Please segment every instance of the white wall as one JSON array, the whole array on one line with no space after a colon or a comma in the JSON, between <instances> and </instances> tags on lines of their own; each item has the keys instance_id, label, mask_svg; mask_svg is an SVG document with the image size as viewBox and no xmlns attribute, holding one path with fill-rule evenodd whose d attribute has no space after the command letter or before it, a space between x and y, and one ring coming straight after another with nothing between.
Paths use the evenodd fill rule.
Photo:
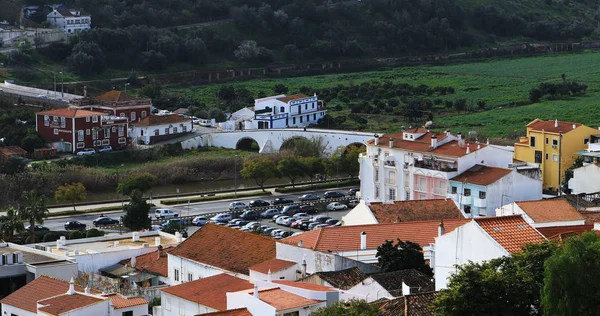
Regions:
<instances>
[{"instance_id":1,"label":"white wall","mask_svg":"<svg viewBox=\"0 0 600 316\"><path fill-rule=\"evenodd\" d=\"M33 313L13 306L2 303L2 305L1 303L3 315L12 316L12 315L25 316L36 316L37 314L38 313Z\"/></svg>"},{"instance_id":2,"label":"white wall","mask_svg":"<svg viewBox=\"0 0 600 316\"><path fill-rule=\"evenodd\" d=\"M461 174L477 164L481 164L494 167L508 168L509 164L513 164L513 151L506 147L501 147L492 145L488 145L478 150L474 151L469 154L459 158L458 169L458 174Z\"/></svg>"},{"instance_id":3,"label":"white wall","mask_svg":"<svg viewBox=\"0 0 600 316\"><path fill-rule=\"evenodd\" d=\"M366 203L365 200L361 200L360 203L344 216L342 217L343 225L348 226L356 225L373 224L377 224L378 222L377 220Z\"/></svg>"},{"instance_id":4,"label":"white wall","mask_svg":"<svg viewBox=\"0 0 600 316\"><path fill-rule=\"evenodd\" d=\"M133 316L140 316L147 315L148 313L148 304L143 304L145 305L141 305L124 308L118 309L114 309L114 311L112 315L118 316L122 315L123 312L132 311L133 311Z\"/></svg>"},{"instance_id":5,"label":"white wall","mask_svg":"<svg viewBox=\"0 0 600 316\"><path fill-rule=\"evenodd\" d=\"M574 169L573 178L569 180L568 185L571 190L572 190L572 194L579 194L584 193L588 194L593 193L600 192L600 181L597 180L600 179L600 168L594 164L589 164L589 165Z\"/></svg>"},{"instance_id":6,"label":"white wall","mask_svg":"<svg viewBox=\"0 0 600 316\"><path fill-rule=\"evenodd\" d=\"M446 288L448 279L456 270L455 265L462 265L472 261L476 263L508 255L510 254L477 225L474 220L464 225L458 227L451 232L436 238L435 247L435 264L434 271L436 291Z\"/></svg>"},{"instance_id":7,"label":"white wall","mask_svg":"<svg viewBox=\"0 0 600 316\"><path fill-rule=\"evenodd\" d=\"M384 298L394 298L391 294L377 282L370 277L369 277L348 290L340 292L340 300L357 299L365 300L370 303L379 299Z\"/></svg>"},{"instance_id":8,"label":"white wall","mask_svg":"<svg viewBox=\"0 0 600 316\"><path fill-rule=\"evenodd\" d=\"M161 306L162 316L190 316L209 313L218 311L218 310L178 297L161 291ZM183 313L180 313L180 307L183 308Z\"/></svg>"},{"instance_id":9,"label":"white wall","mask_svg":"<svg viewBox=\"0 0 600 316\"><path fill-rule=\"evenodd\" d=\"M187 274L192 272L193 280L195 280L220 274L225 273L235 276L242 279L248 280L250 276L235 273L216 267L200 263L194 261L170 254L168 254L168 276L170 285L175 285L187 282ZM175 269L179 269L180 277L179 281L175 281Z\"/></svg>"},{"instance_id":10,"label":"white wall","mask_svg":"<svg viewBox=\"0 0 600 316\"><path fill-rule=\"evenodd\" d=\"M296 281L297 272L296 272L299 266L295 265L276 272L271 273L271 281L278 280L285 280ZM268 275L266 274L251 270L250 269L250 274L249 279L251 283L253 283L258 280L263 281L268 281Z\"/></svg>"},{"instance_id":11,"label":"white wall","mask_svg":"<svg viewBox=\"0 0 600 316\"><path fill-rule=\"evenodd\" d=\"M274 307L256 298L251 294L244 292L235 292L233 293L226 293L227 297L227 309L247 308L252 315L269 316L275 316L277 312Z\"/></svg>"},{"instance_id":12,"label":"white wall","mask_svg":"<svg viewBox=\"0 0 600 316\"><path fill-rule=\"evenodd\" d=\"M101 302L68 312L63 314L64 315L74 316L101 315L109 315L111 307L110 306L110 300L106 300ZM42 315L44 316L49 315L41 311L38 315ZM146 312L147 314L147 309Z\"/></svg>"},{"instance_id":13,"label":"white wall","mask_svg":"<svg viewBox=\"0 0 600 316\"><path fill-rule=\"evenodd\" d=\"M146 248L127 249L112 251L95 253L75 255L68 256L77 261L79 271L86 272L94 272L98 270L118 263L119 261L136 257L151 252L156 251L157 247L148 247Z\"/></svg>"},{"instance_id":14,"label":"white wall","mask_svg":"<svg viewBox=\"0 0 600 316\"><path fill-rule=\"evenodd\" d=\"M64 280L69 280L73 277L77 277L78 273L78 263L68 263L64 262L53 265L43 265L37 266L27 265L27 270L35 274L35 279L43 275L47 275Z\"/></svg>"},{"instance_id":15,"label":"white wall","mask_svg":"<svg viewBox=\"0 0 600 316\"><path fill-rule=\"evenodd\" d=\"M140 126L132 125L131 133L129 136L138 140L143 140L147 144L149 144L151 138L157 136L154 131L158 129L159 133L158 137L159 136L170 135L182 135L193 131L193 123L190 121L183 122L170 124L147 126ZM186 127L186 132L183 131L182 125ZM174 132L173 127L178 128L177 129L177 133ZM169 133L164 132L167 128L169 129ZM144 135L142 137L142 130Z\"/></svg>"}]
</instances>

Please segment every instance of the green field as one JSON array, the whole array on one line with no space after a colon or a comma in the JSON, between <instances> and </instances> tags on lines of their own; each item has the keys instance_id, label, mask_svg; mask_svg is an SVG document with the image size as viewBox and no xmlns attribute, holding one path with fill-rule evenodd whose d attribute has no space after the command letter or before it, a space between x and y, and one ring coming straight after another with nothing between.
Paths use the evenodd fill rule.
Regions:
<instances>
[{"instance_id":1,"label":"green field","mask_svg":"<svg viewBox=\"0 0 600 316\"><path fill-rule=\"evenodd\" d=\"M314 89L322 89L339 85L357 85L363 82L386 81L416 85L424 84L430 86L450 86L456 89L455 94L438 97L442 99L466 98L468 102L480 100L485 100L490 110L465 114L449 113L442 108L434 109L434 127L441 129L450 128L456 131L474 130L487 137L505 137L514 131L524 131L524 125L535 118L577 121L592 126L600 125L600 114L597 110L600 103L600 52L589 51L581 54L561 54L539 57L497 60L485 62L455 64L444 66L432 66L404 67L378 71L280 79L269 79L230 83L234 86L244 86L256 95L260 92L273 95L272 88L276 83L284 83L292 94L304 86ZM561 74L565 74L568 80L572 80L589 85L586 96L560 100L545 100L537 104L515 107L514 103L527 102L529 90L544 81L561 81ZM406 125L402 118L389 115L375 115L363 114L369 121L368 130L380 131L385 130L398 130L402 125ZM169 90L190 95L210 105L216 103L216 92L221 85L216 84ZM340 103L345 110L329 112L333 115L346 115L350 113L339 100L334 99L326 105L330 109Z\"/></svg>"}]
</instances>

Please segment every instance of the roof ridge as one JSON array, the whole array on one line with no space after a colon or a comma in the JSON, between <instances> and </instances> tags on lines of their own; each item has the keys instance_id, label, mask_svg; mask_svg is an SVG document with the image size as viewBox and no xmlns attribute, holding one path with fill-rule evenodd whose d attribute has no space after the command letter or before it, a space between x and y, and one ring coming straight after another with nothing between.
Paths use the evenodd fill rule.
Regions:
<instances>
[{"instance_id":1,"label":"roof ridge","mask_svg":"<svg viewBox=\"0 0 600 316\"><path fill-rule=\"evenodd\" d=\"M484 217L477 217L472 219L476 221L478 222L496 220L503 219L521 217L522 219L522 214L513 214L511 215L498 216ZM444 221L446 221L445 219Z\"/></svg>"}]
</instances>

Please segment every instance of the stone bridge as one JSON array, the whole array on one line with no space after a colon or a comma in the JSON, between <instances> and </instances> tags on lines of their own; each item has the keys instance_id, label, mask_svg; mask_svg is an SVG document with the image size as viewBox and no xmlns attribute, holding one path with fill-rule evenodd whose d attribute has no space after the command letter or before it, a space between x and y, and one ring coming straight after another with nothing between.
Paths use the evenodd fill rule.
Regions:
<instances>
[{"instance_id":1,"label":"stone bridge","mask_svg":"<svg viewBox=\"0 0 600 316\"><path fill-rule=\"evenodd\" d=\"M326 148L326 154L332 154L336 149L350 145L363 145L369 140L374 138L374 133L309 128L305 129L299 128L288 128L286 129L268 129L236 131L227 131L208 133L183 141L181 146L185 149L189 149L208 146L235 149L243 149L248 150L252 149L254 142L258 148L259 153L265 153L278 152L291 140L299 138L312 139L321 138Z\"/></svg>"}]
</instances>

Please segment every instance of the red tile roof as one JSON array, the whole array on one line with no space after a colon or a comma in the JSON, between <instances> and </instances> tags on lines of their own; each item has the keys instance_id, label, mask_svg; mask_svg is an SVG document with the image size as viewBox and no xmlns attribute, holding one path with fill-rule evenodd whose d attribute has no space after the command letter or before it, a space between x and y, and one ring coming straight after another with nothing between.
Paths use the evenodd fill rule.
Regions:
<instances>
[{"instance_id":1,"label":"red tile roof","mask_svg":"<svg viewBox=\"0 0 600 316\"><path fill-rule=\"evenodd\" d=\"M493 167L482 165L476 165L459 175L449 180L460 182L478 185L483 186L487 186L494 183L512 172L512 169L507 169L503 168Z\"/></svg>"},{"instance_id":2,"label":"red tile roof","mask_svg":"<svg viewBox=\"0 0 600 316\"><path fill-rule=\"evenodd\" d=\"M429 131L426 128L422 127L418 127L416 128L410 128L403 131L403 132L415 134L427 133Z\"/></svg>"},{"instance_id":3,"label":"red tile roof","mask_svg":"<svg viewBox=\"0 0 600 316\"><path fill-rule=\"evenodd\" d=\"M526 201L514 202L536 223L542 223L562 221L573 221L584 220L584 218L569 202L562 198L556 198L554 199L549 199L534 201Z\"/></svg>"},{"instance_id":4,"label":"red tile roof","mask_svg":"<svg viewBox=\"0 0 600 316\"><path fill-rule=\"evenodd\" d=\"M271 289L259 291L258 295L260 300L274 307L278 311L284 311L301 307L308 306L324 302L325 301L310 299L286 291L278 288L274 288L276 289Z\"/></svg>"},{"instance_id":5,"label":"red tile roof","mask_svg":"<svg viewBox=\"0 0 600 316\"><path fill-rule=\"evenodd\" d=\"M180 123L185 122L191 122L191 120L183 117L177 114L171 114L167 115L151 115L144 118L138 122L133 124L139 126L150 126L163 125Z\"/></svg>"},{"instance_id":6,"label":"red tile roof","mask_svg":"<svg viewBox=\"0 0 600 316\"><path fill-rule=\"evenodd\" d=\"M543 227L537 228L538 231L548 239L552 239L556 236L568 233L573 233L577 235L581 234L587 231L591 231L594 229L594 225L577 225L573 226L565 226Z\"/></svg>"},{"instance_id":7,"label":"red tile roof","mask_svg":"<svg viewBox=\"0 0 600 316\"><path fill-rule=\"evenodd\" d=\"M162 250L160 257L158 255L158 250L142 255L136 257L136 264L134 268L141 271L145 271L151 273L167 277L168 275L168 258L167 253L174 249L174 247L167 247ZM122 264L130 265L131 259L126 259L118 262Z\"/></svg>"},{"instance_id":8,"label":"red tile roof","mask_svg":"<svg viewBox=\"0 0 600 316\"><path fill-rule=\"evenodd\" d=\"M4 156L7 157L15 155L18 156L23 156L27 154L27 151L18 146L6 146L4 147L0 147L0 156Z\"/></svg>"},{"instance_id":9,"label":"red tile roof","mask_svg":"<svg viewBox=\"0 0 600 316\"><path fill-rule=\"evenodd\" d=\"M289 261L278 259L271 259L264 262L249 267L249 269L260 273L267 274L270 270L272 273L280 271L293 266L296 265L296 262Z\"/></svg>"},{"instance_id":10,"label":"red tile roof","mask_svg":"<svg viewBox=\"0 0 600 316\"><path fill-rule=\"evenodd\" d=\"M393 139L393 148L402 149L407 151L427 153L431 155L438 155L450 157L462 157L467 155L467 145L471 154L472 153L478 150L478 147L483 148L487 146L486 144L479 144L462 141L465 143L460 144L458 140L453 140L438 146L434 149L431 149L431 140L432 136L436 136L439 142L444 138L448 137L448 133L440 133L428 132L415 140L403 140L403 132L396 132L398 133L385 134L379 138L379 144L376 146L389 148L389 138ZM367 144L374 146L374 140L369 140Z\"/></svg>"},{"instance_id":11,"label":"red tile roof","mask_svg":"<svg viewBox=\"0 0 600 316\"><path fill-rule=\"evenodd\" d=\"M66 294L39 301L38 303L45 306L39 308L39 310L52 315L59 315L69 311L82 308L91 305L104 301L105 300L95 297L76 293L70 295Z\"/></svg>"},{"instance_id":12,"label":"red tile roof","mask_svg":"<svg viewBox=\"0 0 600 316\"><path fill-rule=\"evenodd\" d=\"M16 307L33 313L37 313L37 301L41 300L66 293L69 289L69 282L64 280L59 279L45 275L42 275L6 297L0 300L1 303ZM79 292L84 292L84 288L79 286L75 286L75 290ZM92 289L92 294L98 294L100 293Z\"/></svg>"},{"instance_id":13,"label":"red tile roof","mask_svg":"<svg viewBox=\"0 0 600 316\"><path fill-rule=\"evenodd\" d=\"M114 90L112 90L96 97L95 99L99 101L106 101L113 102L128 101L135 100L135 98L134 97L120 91Z\"/></svg>"},{"instance_id":14,"label":"red tile roof","mask_svg":"<svg viewBox=\"0 0 600 316\"><path fill-rule=\"evenodd\" d=\"M379 202L371 202L369 206L372 213L379 223L386 223L407 222L431 220L452 219L463 219L464 217L453 201L449 199L433 199L429 200L396 201L391 204L387 204Z\"/></svg>"},{"instance_id":15,"label":"red tile roof","mask_svg":"<svg viewBox=\"0 0 600 316\"><path fill-rule=\"evenodd\" d=\"M526 222L521 215L510 215L512 216L507 216L483 218L478 218L474 219L479 226L499 244L510 253L518 253L522 251L522 247L528 244L545 242L544 236Z\"/></svg>"},{"instance_id":16,"label":"red tile roof","mask_svg":"<svg viewBox=\"0 0 600 316\"><path fill-rule=\"evenodd\" d=\"M273 283L299 288L307 290L315 291L328 292L334 291L336 290L328 286L319 285L319 284L301 282L297 282L286 280L274 280Z\"/></svg>"},{"instance_id":17,"label":"red tile roof","mask_svg":"<svg viewBox=\"0 0 600 316\"><path fill-rule=\"evenodd\" d=\"M221 311L203 314L201 315L204 316L254 316L246 309L248 308L241 308L239 309L234 309Z\"/></svg>"},{"instance_id":18,"label":"red tile roof","mask_svg":"<svg viewBox=\"0 0 600 316\"><path fill-rule=\"evenodd\" d=\"M406 222L395 223L331 227L327 227L307 232L280 240L279 242L296 246L302 240L302 248L307 248L319 251L355 251L360 248L360 236L361 232L366 232L367 236L367 249L375 249L387 240L395 241L398 238L404 241L411 241L417 243L423 247L433 243L438 235L439 220L434 220L430 221ZM471 220L465 219L449 219L444 221L444 225L447 233L464 224L468 223Z\"/></svg>"},{"instance_id":19,"label":"red tile roof","mask_svg":"<svg viewBox=\"0 0 600 316\"><path fill-rule=\"evenodd\" d=\"M252 289L254 285L247 281L227 274L219 274L214 276L203 278L189 282L165 288L161 290L166 293L218 310L227 310L227 301L226 292L235 292Z\"/></svg>"},{"instance_id":20,"label":"red tile roof","mask_svg":"<svg viewBox=\"0 0 600 316\"><path fill-rule=\"evenodd\" d=\"M82 117L95 116L105 116L106 114L102 112L91 111L74 108L62 108L60 109L56 109L38 112L37 115L61 116L72 118Z\"/></svg>"},{"instance_id":21,"label":"red tile roof","mask_svg":"<svg viewBox=\"0 0 600 316\"><path fill-rule=\"evenodd\" d=\"M112 300L111 301L115 309L119 309L124 308L135 306L148 304L148 301L141 297L130 297L132 298L125 297L119 294L109 294L111 295L106 295L104 296Z\"/></svg>"},{"instance_id":22,"label":"red tile roof","mask_svg":"<svg viewBox=\"0 0 600 316\"><path fill-rule=\"evenodd\" d=\"M292 95L278 98L276 99L282 102L287 103L290 101L300 99L306 98L310 97L304 94L294 94L296 95Z\"/></svg>"},{"instance_id":23,"label":"red tile roof","mask_svg":"<svg viewBox=\"0 0 600 316\"><path fill-rule=\"evenodd\" d=\"M558 121L558 125L557 127L554 120L543 121L545 120L536 119L528 124L526 128L537 131L542 131L553 133L557 133L562 132L563 134L569 132L573 130L573 124L577 128L583 124L570 122Z\"/></svg>"},{"instance_id":24,"label":"red tile roof","mask_svg":"<svg viewBox=\"0 0 600 316\"><path fill-rule=\"evenodd\" d=\"M206 264L229 271L249 275L248 268L256 264L275 258L276 254L275 249L275 240L268 237L241 231L231 228L209 223L197 231L184 241L173 249L170 254L183 257L198 262Z\"/></svg>"},{"instance_id":25,"label":"red tile roof","mask_svg":"<svg viewBox=\"0 0 600 316\"><path fill-rule=\"evenodd\" d=\"M600 212L598 211L582 211L584 210L578 212L585 218L585 224L588 225L592 225L597 222L600 222Z\"/></svg>"}]
</instances>

